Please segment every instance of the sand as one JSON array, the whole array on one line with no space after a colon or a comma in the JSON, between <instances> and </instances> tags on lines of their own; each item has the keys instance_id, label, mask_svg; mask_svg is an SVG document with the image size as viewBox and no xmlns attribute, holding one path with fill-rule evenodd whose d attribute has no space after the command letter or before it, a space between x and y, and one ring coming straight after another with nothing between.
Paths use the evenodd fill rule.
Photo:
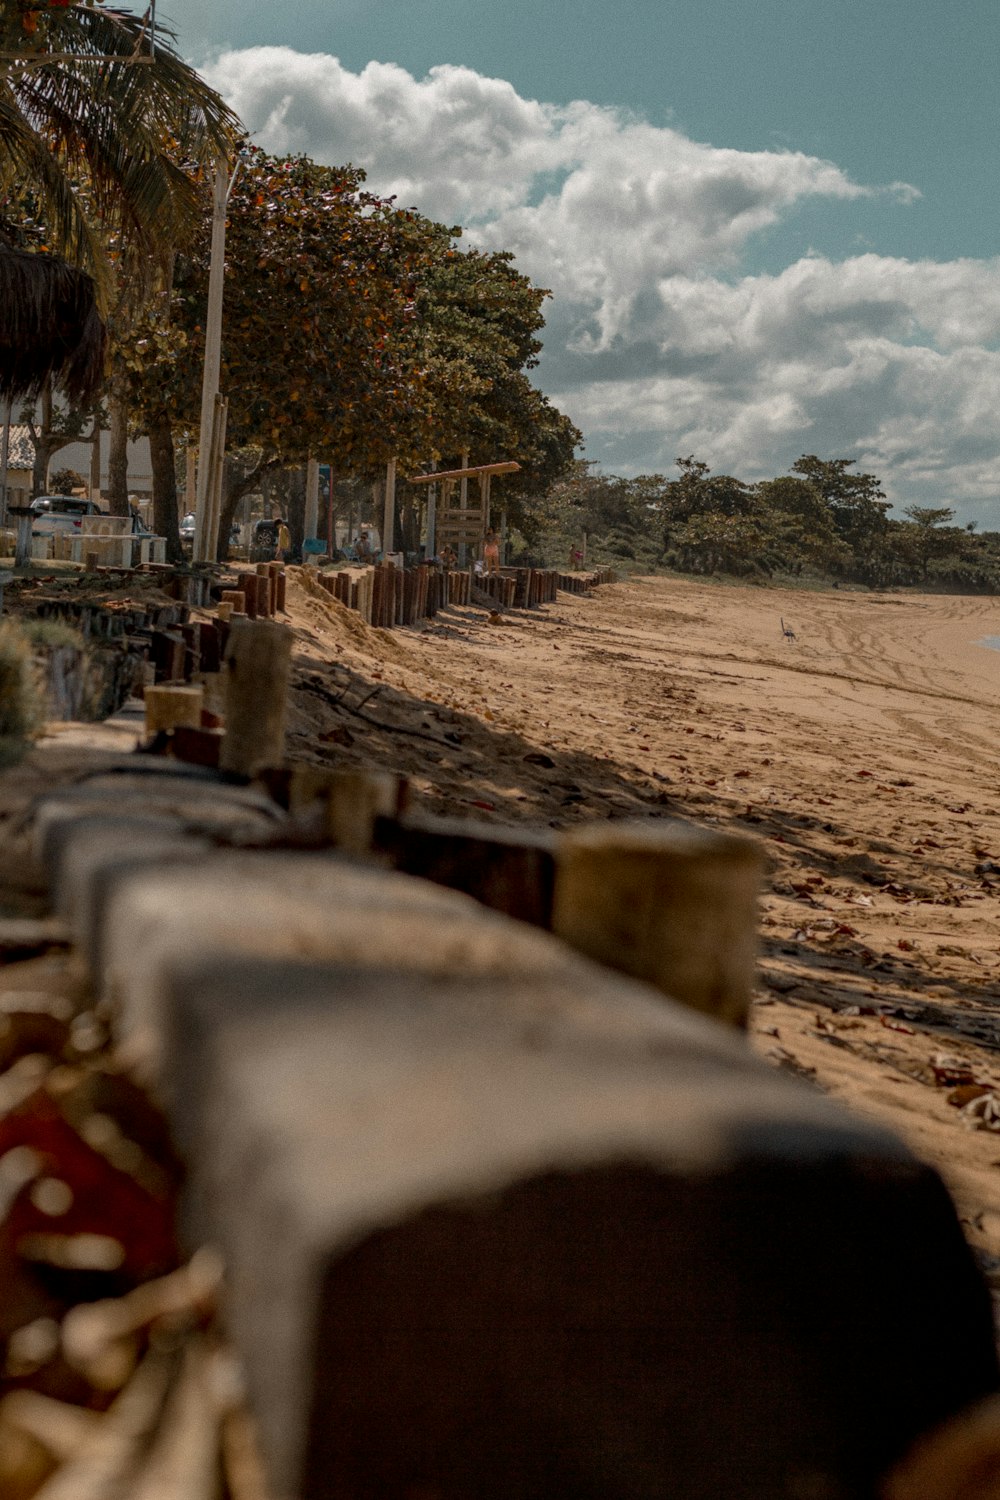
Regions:
<instances>
[{"instance_id":1,"label":"sand","mask_svg":"<svg viewBox=\"0 0 1000 1500\"><path fill-rule=\"evenodd\" d=\"M944 1174L987 1271L1000 1271L1000 1134L972 1127L954 1102L955 1079L1000 1084L1000 746L1000 653L974 643L1000 632L1000 602L977 598L746 588L660 578L617 584L491 625L482 611L449 611L418 630L374 631L327 597L294 585L289 596L300 634L290 748L297 758L328 764L377 764L405 770L428 811L563 827L587 818L680 816L746 831L765 841L772 877L761 903L762 954L751 1041L768 1058L897 1130Z\"/></svg>"}]
</instances>

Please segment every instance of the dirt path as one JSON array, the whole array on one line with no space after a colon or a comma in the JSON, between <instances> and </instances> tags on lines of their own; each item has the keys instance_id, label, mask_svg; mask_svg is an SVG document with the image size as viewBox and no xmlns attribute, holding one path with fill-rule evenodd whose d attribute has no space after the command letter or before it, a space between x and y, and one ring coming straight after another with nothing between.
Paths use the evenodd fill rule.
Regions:
<instances>
[{"instance_id":1,"label":"dirt path","mask_svg":"<svg viewBox=\"0 0 1000 1500\"><path fill-rule=\"evenodd\" d=\"M372 761L405 770L433 809L505 821L527 819L560 827L586 818L684 816L744 828L765 839L773 860L773 883L763 902L763 952L753 1040L776 1064L804 1073L857 1108L887 1120L943 1171L958 1199L970 1238L1000 1271L1000 1134L972 1128L950 1098L963 1078L1000 1084L1000 653L974 643L1000 631L1000 603L974 598L787 592L646 578L489 625L482 613L452 612L418 632L374 632L325 597L294 586L291 607L302 632L291 748L301 758L332 763ZM797 638L781 635L782 616Z\"/></svg>"}]
</instances>

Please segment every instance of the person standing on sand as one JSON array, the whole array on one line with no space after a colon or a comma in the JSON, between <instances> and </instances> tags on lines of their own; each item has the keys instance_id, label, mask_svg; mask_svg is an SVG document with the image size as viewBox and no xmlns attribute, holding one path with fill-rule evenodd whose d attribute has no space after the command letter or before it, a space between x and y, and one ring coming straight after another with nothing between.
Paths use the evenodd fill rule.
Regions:
<instances>
[{"instance_id":1,"label":"person standing on sand","mask_svg":"<svg viewBox=\"0 0 1000 1500\"><path fill-rule=\"evenodd\" d=\"M486 532L483 553L483 559L485 566L485 570L488 575L500 573L500 553L499 540L495 532L491 529Z\"/></svg>"},{"instance_id":2,"label":"person standing on sand","mask_svg":"<svg viewBox=\"0 0 1000 1500\"><path fill-rule=\"evenodd\" d=\"M275 554L275 559L288 563L291 557L292 546L290 533L285 519L279 516L275 518L277 532Z\"/></svg>"}]
</instances>

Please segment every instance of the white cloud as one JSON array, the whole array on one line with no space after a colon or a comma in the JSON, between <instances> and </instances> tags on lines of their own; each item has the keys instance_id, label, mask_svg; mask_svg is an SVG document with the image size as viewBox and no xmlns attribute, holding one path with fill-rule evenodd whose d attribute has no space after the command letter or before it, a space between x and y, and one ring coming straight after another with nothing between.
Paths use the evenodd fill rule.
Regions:
<instances>
[{"instance_id":1,"label":"white cloud","mask_svg":"<svg viewBox=\"0 0 1000 1500\"><path fill-rule=\"evenodd\" d=\"M625 471L670 467L676 454L690 452L747 477L782 471L801 451L857 455L881 474L891 495L902 503L940 499L957 502L969 516L1000 491L1000 261L959 260L942 264L865 254L837 263L812 254L771 275L740 275L750 241L812 199L840 205L882 197L905 203L918 194L907 183L875 188L854 183L835 164L795 151L741 151L695 142L679 131L583 100L561 107L521 97L509 83L449 64L418 80L396 64L372 63L355 75L331 57L268 46L223 54L206 71L267 149L364 166L370 186L443 221L464 223L471 242L513 250L522 269L552 290L542 377L546 389L585 431L590 453Z\"/></svg>"}]
</instances>

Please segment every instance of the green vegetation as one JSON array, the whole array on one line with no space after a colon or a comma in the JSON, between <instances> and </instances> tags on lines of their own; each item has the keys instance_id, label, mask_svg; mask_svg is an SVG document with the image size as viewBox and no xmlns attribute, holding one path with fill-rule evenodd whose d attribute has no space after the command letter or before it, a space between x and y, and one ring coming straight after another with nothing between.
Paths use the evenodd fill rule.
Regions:
<instances>
[{"instance_id":1,"label":"green vegetation","mask_svg":"<svg viewBox=\"0 0 1000 1500\"><path fill-rule=\"evenodd\" d=\"M636 572L663 567L699 575L719 574L762 581L772 579L855 583L872 587L911 586L1000 593L1000 534L952 525L954 511L948 507L909 507L903 520L894 518L876 475L855 472L855 460L804 455L787 475L750 484L728 475L716 475L693 457L678 459L679 478L650 474L631 479L598 473L590 463L577 462L571 473L556 483L521 527L529 552L561 566L586 535L588 563L617 565Z\"/></svg>"},{"instance_id":2,"label":"green vegetation","mask_svg":"<svg viewBox=\"0 0 1000 1500\"><path fill-rule=\"evenodd\" d=\"M0 766L12 763L23 755L43 720L42 696L38 685L31 644L24 632L11 622L0 625Z\"/></svg>"}]
</instances>

